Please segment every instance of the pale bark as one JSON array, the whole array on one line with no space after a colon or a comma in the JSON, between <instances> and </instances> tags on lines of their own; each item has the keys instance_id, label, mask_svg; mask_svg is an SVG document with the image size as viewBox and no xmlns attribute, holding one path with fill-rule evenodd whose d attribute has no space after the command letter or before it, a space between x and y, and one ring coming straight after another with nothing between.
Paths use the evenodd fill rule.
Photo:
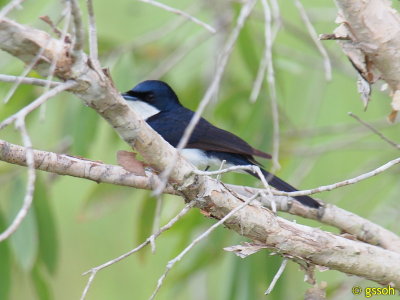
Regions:
<instances>
[{"instance_id":1,"label":"pale bark","mask_svg":"<svg viewBox=\"0 0 400 300\"><path fill-rule=\"evenodd\" d=\"M45 33L3 18L0 22L0 48L28 63L43 46L44 52L36 68L41 74L45 75L52 59L58 56L55 75L63 80L74 80L79 84L70 90L87 105L96 110L118 133L126 142L137 150L151 165L160 170L164 170L177 151L166 142L130 109L119 95L108 76L101 70L95 70L85 54L77 57L73 55L69 44L65 44L61 47L55 46L58 42ZM364 277L380 283L400 286L400 254L357 241L351 240L318 229L297 224L276 216L268 210L255 204L247 206L240 210L225 223L227 227L284 255L347 273ZM208 213L210 217L220 219L246 201L235 196L219 182L205 176L197 176L192 173L193 167L185 159L179 158L171 174L171 178L175 188L187 201L197 199L195 205ZM96 168L96 162L90 162L89 171ZM54 52L62 49L60 54Z\"/></svg>"},{"instance_id":2,"label":"pale bark","mask_svg":"<svg viewBox=\"0 0 400 300\"><path fill-rule=\"evenodd\" d=\"M339 15L343 18L341 28L337 31L340 37L346 35L352 40L340 42L345 52L361 72L366 80L372 83L381 78L387 82L391 90L392 100L392 108L395 113L400 110L400 20L399 13L392 6L391 1L385 0L367 0L363 1L355 0L335 0L339 10Z\"/></svg>"}]
</instances>

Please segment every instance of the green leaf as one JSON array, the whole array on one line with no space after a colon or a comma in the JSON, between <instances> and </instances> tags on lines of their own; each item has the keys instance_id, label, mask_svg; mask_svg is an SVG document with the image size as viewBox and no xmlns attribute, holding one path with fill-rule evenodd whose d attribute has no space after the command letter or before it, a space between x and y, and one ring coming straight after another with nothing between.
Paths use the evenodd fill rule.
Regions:
<instances>
[{"instance_id":1,"label":"green leaf","mask_svg":"<svg viewBox=\"0 0 400 300\"><path fill-rule=\"evenodd\" d=\"M206 240L205 240L200 243L197 247L193 249L194 253L189 261L187 260L183 271L177 273L177 274L174 278L175 281L181 283L190 278L190 276L201 270L201 269L206 267L212 265L222 258L222 256L227 253L222 250L226 242L229 237L224 229L214 231ZM198 232L199 228L197 227L194 231ZM183 249L177 249L179 253ZM194 239L193 234L191 239Z\"/></svg>"},{"instance_id":2,"label":"green leaf","mask_svg":"<svg viewBox=\"0 0 400 300\"><path fill-rule=\"evenodd\" d=\"M38 227L39 245L39 258L43 263L49 272L54 275L57 266L58 256L58 243L56 225L55 219L50 204L50 199L48 193L48 188L43 181L41 176L38 175L35 189L33 206L35 213Z\"/></svg>"},{"instance_id":3,"label":"green leaf","mask_svg":"<svg viewBox=\"0 0 400 300\"><path fill-rule=\"evenodd\" d=\"M9 244L7 240L0 243L0 298L5 300L9 299L10 290L11 286L11 257L10 253ZM0 210L0 233L6 228L5 220Z\"/></svg>"},{"instance_id":4,"label":"green leaf","mask_svg":"<svg viewBox=\"0 0 400 300\"><path fill-rule=\"evenodd\" d=\"M33 284L34 287L37 295L37 298L41 300L49 300L53 299L52 295L51 294L51 290L48 283L44 277L38 265L39 264L36 264L32 271L31 275Z\"/></svg>"},{"instance_id":5,"label":"green leaf","mask_svg":"<svg viewBox=\"0 0 400 300\"><path fill-rule=\"evenodd\" d=\"M81 219L95 219L100 217L111 211L115 208L115 206L122 203L122 201L128 199L132 192L136 192L135 190L129 187L118 186L109 184L99 184L95 185L94 184L92 189L84 201L84 205L82 213L80 216Z\"/></svg>"},{"instance_id":6,"label":"green leaf","mask_svg":"<svg viewBox=\"0 0 400 300\"><path fill-rule=\"evenodd\" d=\"M72 147L72 153L75 155L86 156L90 149L96 136L97 129L97 125L99 118L98 114L93 110L87 107L78 106L74 113L74 120L80 120L83 122L73 122L69 124L72 125L72 133L74 141Z\"/></svg>"},{"instance_id":7,"label":"green leaf","mask_svg":"<svg viewBox=\"0 0 400 300\"><path fill-rule=\"evenodd\" d=\"M255 47L263 49L263 44L259 43L255 38L254 29L252 25L248 22L246 22L242 29L240 34L238 38L237 46L243 60L250 74L255 78L257 73L260 62L260 58L261 56L259 52Z\"/></svg>"},{"instance_id":8,"label":"green leaf","mask_svg":"<svg viewBox=\"0 0 400 300\"><path fill-rule=\"evenodd\" d=\"M38 231L34 212L31 208L28 213L14 234L10 238L11 249L19 266L25 271L27 272L31 270L37 257L38 251ZM20 178L17 178L12 188L11 197L11 212L8 219L10 224L13 220L18 212L21 208L25 194L26 187Z\"/></svg>"},{"instance_id":9,"label":"green leaf","mask_svg":"<svg viewBox=\"0 0 400 300\"><path fill-rule=\"evenodd\" d=\"M147 191L144 195L141 201L141 204L138 210L137 225L136 223L137 233L137 241L134 243L140 244L151 235L155 213L156 206L157 200L151 196L151 192ZM144 259L148 251L141 251L138 253L142 259Z\"/></svg>"}]
</instances>

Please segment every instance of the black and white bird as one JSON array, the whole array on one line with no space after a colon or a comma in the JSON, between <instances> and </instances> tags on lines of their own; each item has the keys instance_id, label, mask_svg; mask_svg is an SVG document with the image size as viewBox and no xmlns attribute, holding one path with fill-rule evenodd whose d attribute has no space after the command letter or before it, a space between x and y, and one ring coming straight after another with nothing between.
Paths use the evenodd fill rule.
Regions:
<instances>
[{"instance_id":1,"label":"black and white bird","mask_svg":"<svg viewBox=\"0 0 400 300\"><path fill-rule=\"evenodd\" d=\"M130 90L122 95L133 109L157 132L168 142L176 148L186 128L192 119L194 112L182 106L176 94L168 84L164 82L155 80L148 80L140 83ZM227 166L252 165L260 165L254 158L254 156L270 159L270 155L252 147L246 142L237 136L229 132L214 126L203 118L201 118L192 133L186 146L182 151L182 155L190 162L198 168L219 167L224 159ZM294 187L281 179L273 175L261 168L263 174L270 185L279 190L287 192L298 191ZM308 196L296 196L295 199L307 207L318 208L321 206L319 202ZM249 172L248 173L258 178L256 174Z\"/></svg>"}]
</instances>

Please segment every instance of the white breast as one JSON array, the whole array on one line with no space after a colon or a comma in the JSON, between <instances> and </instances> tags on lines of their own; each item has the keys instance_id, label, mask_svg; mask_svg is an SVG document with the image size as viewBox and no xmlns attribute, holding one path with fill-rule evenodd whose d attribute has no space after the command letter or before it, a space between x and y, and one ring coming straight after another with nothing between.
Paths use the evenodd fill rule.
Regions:
<instances>
[{"instance_id":1,"label":"white breast","mask_svg":"<svg viewBox=\"0 0 400 300\"><path fill-rule=\"evenodd\" d=\"M127 101L128 105L145 120L146 120L152 116L157 114L161 111L159 110L153 106L145 102L138 100L135 101Z\"/></svg>"},{"instance_id":2,"label":"white breast","mask_svg":"<svg viewBox=\"0 0 400 300\"><path fill-rule=\"evenodd\" d=\"M195 166L200 169L201 168L206 168L208 165L208 158L204 151L197 149L182 149L181 153L183 157Z\"/></svg>"},{"instance_id":3,"label":"white breast","mask_svg":"<svg viewBox=\"0 0 400 300\"><path fill-rule=\"evenodd\" d=\"M181 153L183 157L199 169L203 170L209 167L213 170L218 170L220 167L222 162L220 159L213 157L208 157L203 150L190 148L186 148L188 149L183 149ZM232 164L226 164L222 167L226 168L232 166Z\"/></svg>"}]
</instances>

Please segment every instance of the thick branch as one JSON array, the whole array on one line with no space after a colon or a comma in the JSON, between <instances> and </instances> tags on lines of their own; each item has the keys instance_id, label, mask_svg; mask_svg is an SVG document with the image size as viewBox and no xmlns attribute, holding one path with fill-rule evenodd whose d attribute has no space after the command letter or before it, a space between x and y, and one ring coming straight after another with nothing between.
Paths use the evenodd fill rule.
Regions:
<instances>
[{"instance_id":1,"label":"thick branch","mask_svg":"<svg viewBox=\"0 0 400 300\"><path fill-rule=\"evenodd\" d=\"M383 78L389 85L394 92L400 89L400 55L400 19L397 11L391 7L391 1L383 0L370 0L366 1L350 0L335 0L340 10L360 48L367 54L372 61L375 67L380 71Z\"/></svg>"},{"instance_id":2,"label":"thick branch","mask_svg":"<svg viewBox=\"0 0 400 300\"><path fill-rule=\"evenodd\" d=\"M144 176L138 176L126 170L119 166L105 164L101 162L88 160L72 156L50 152L37 150L33 150L34 158L34 165L36 169L61 175L66 175L91 180L100 183L106 183L134 187L140 189L152 190L159 182L158 177L149 172ZM0 140L0 160L13 164L23 166L27 166L26 159L26 148ZM171 194L178 194L169 184L163 192Z\"/></svg>"},{"instance_id":3,"label":"thick branch","mask_svg":"<svg viewBox=\"0 0 400 300\"><path fill-rule=\"evenodd\" d=\"M400 108L400 65L400 17L398 11L393 9L391 1L383 0L367 0L363 1L355 0L335 0L340 12L340 16L344 19L341 26L335 32L339 37L343 38L348 37L349 41L340 41L344 52L348 55L353 64L367 82L372 83L381 78L387 82L392 92L392 107L393 111L389 118L393 122Z\"/></svg>"},{"instance_id":4,"label":"thick branch","mask_svg":"<svg viewBox=\"0 0 400 300\"><path fill-rule=\"evenodd\" d=\"M291 222L279 217L275 217L273 213L260 207L246 206L224 224L229 228L253 240L258 241L277 252L300 258L313 264L325 266L346 273L360 276L382 284L393 284L398 288L400 284L400 254L360 242L348 239L325 232L317 228L312 228ZM219 190L212 188L211 179L208 184L211 192L205 197L207 201L203 209L209 212L211 216L220 219L233 209L243 203L229 194L226 190Z\"/></svg>"},{"instance_id":5,"label":"thick branch","mask_svg":"<svg viewBox=\"0 0 400 300\"><path fill-rule=\"evenodd\" d=\"M61 175L66 175L83 178L97 182L107 183L134 187L140 189L151 190L160 183L159 177L148 171L146 176L138 176L125 170L121 167L61 154L37 150L34 151L35 168L44 171L55 173ZM342 231L353 235L362 241L396 252L400 252L400 239L398 236L384 228L370 221L350 212L329 204L324 207L323 213L307 209L296 201L289 200L291 198L280 196L274 196L278 211L281 211L319 221L322 223L336 227ZM26 148L0 140L0 160L17 165L26 166ZM237 193L239 197L252 197L256 194L260 194L263 190L254 188L232 185L225 186L234 193ZM174 194L180 194L170 185L167 186L163 193ZM265 205L271 202L271 197L264 194L259 200Z\"/></svg>"},{"instance_id":6,"label":"thick branch","mask_svg":"<svg viewBox=\"0 0 400 300\"><path fill-rule=\"evenodd\" d=\"M87 56L83 53L78 57L70 57L71 44L64 44L64 47L58 47L59 41L50 37L47 33L17 23L4 18L0 23L0 49L4 50L27 63L43 48L43 55L35 67L37 71L46 76L51 62L57 57L55 76L65 80L75 80L80 84L72 91L89 106L96 110L117 132L128 144L140 152L147 162L160 170L165 169L176 150L165 141L132 111L116 90L110 78L105 74L99 73L91 67ZM171 178L178 183L183 183L193 167L185 160L179 157L176 168L171 172ZM64 49L58 54L58 49Z\"/></svg>"},{"instance_id":7,"label":"thick branch","mask_svg":"<svg viewBox=\"0 0 400 300\"><path fill-rule=\"evenodd\" d=\"M340 229L342 232L352 234L359 240L396 252L400 253L400 237L392 232L379 225L348 211L331 204L325 204L323 211L316 211L307 209L296 201L289 200L290 198L283 196L275 196L274 198L277 208L277 210L306 218L316 220L320 222ZM242 186L232 185L226 185L227 188L238 194L246 197L250 197L255 194L260 192L260 189ZM265 194L261 196L260 201L265 207L270 207L271 200L270 197Z\"/></svg>"}]
</instances>

